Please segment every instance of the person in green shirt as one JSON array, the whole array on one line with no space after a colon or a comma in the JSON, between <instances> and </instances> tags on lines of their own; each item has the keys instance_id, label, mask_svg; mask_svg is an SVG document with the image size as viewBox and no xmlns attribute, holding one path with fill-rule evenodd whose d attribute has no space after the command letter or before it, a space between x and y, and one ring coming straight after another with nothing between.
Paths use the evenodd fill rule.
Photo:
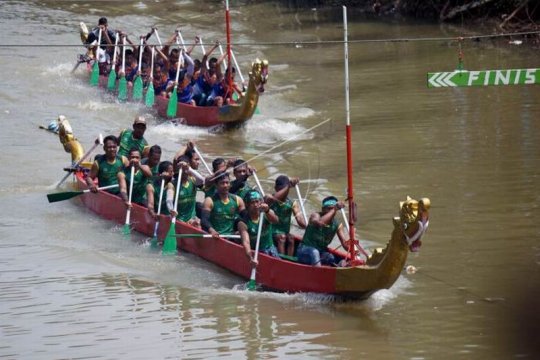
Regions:
<instances>
[{"instance_id":1,"label":"person in green shirt","mask_svg":"<svg viewBox=\"0 0 540 360\"><path fill-rule=\"evenodd\" d=\"M91 192L96 193L98 192L97 187L118 184L117 174L122 171L123 167L128 165L129 161L126 157L118 155L118 139L113 135L109 135L104 138L103 147L105 154L96 156L95 160L90 171L85 180ZM113 194L119 194L119 187L115 188L107 189L106 191ZM98 179L98 184L93 180Z\"/></svg>"},{"instance_id":2,"label":"person in green shirt","mask_svg":"<svg viewBox=\"0 0 540 360\"><path fill-rule=\"evenodd\" d=\"M331 242L336 234L344 248L347 248L346 243L346 235L342 224L337 222L335 218L336 213L345 205L332 195L323 199L322 204L322 211L314 213L310 216L308 225L305 232L301 243L298 248L297 253L298 261L302 263L315 266L328 265L334 265L340 260L328 251L328 246Z\"/></svg>"},{"instance_id":3,"label":"person in green shirt","mask_svg":"<svg viewBox=\"0 0 540 360\"><path fill-rule=\"evenodd\" d=\"M245 161L241 159L237 159L233 164L233 173L236 179L231 182L231 187L230 192L239 196L246 202L246 195L253 189L247 182L248 178L253 174L253 170Z\"/></svg>"},{"instance_id":4,"label":"person in green shirt","mask_svg":"<svg viewBox=\"0 0 540 360\"><path fill-rule=\"evenodd\" d=\"M230 183L229 173L223 172L219 172L215 174L216 180L216 193L212 196L206 197L203 205L201 222L203 229L207 231L215 238L218 239L220 234L234 234L236 225L241 213L245 212L245 206L244 202L239 196L229 193Z\"/></svg>"},{"instance_id":5,"label":"person in green shirt","mask_svg":"<svg viewBox=\"0 0 540 360\"><path fill-rule=\"evenodd\" d=\"M238 228L242 241L245 252L252 266L256 266L258 262L254 260L252 250L256 249L258 230L260 218L260 213L264 213L261 233L259 245L259 252L275 257L279 258L279 254L273 242L272 235L272 228L279 220L277 216L264 201L260 193L255 190L251 190L246 196L247 212L238 223Z\"/></svg>"},{"instance_id":6,"label":"person in green shirt","mask_svg":"<svg viewBox=\"0 0 540 360\"><path fill-rule=\"evenodd\" d=\"M148 157L142 159L141 163L145 165L148 165L151 170L152 174L154 178L158 175L159 171L159 163L160 165L162 151L160 146L158 145L154 145L149 148Z\"/></svg>"},{"instance_id":7,"label":"person in green shirt","mask_svg":"<svg viewBox=\"0 0 540 360\"><path fill-rule=\"evenodd\" d=\"M131 203L136 203L149 208L148 211L153 218L157 219L157 216L154 210L154 192L151 184L152 174L151 169L146 165L141 164L141 155L138 149L134 148L129 151L129 166L125 167L123 171L117 174L118 180L120 187L120 196L128 208L131 207ZM135 169L131 202L129 202L128 191L130 187L131 175L131 168Z\"/></svg>"},{"instance_id":8,"label":"person in green shirt","mask_svg":"<svg viewBox=\"0 0 540 360\"><path fill-rule=\"evenodd\" d=\"M300 228L305 229L307 225L302 214L299 203L295 200L293 201L288 197L289 189L297 185L300 179L296 178L290 178L284 175L279 175L275 181L275 192L267 198L270 208L275 212L279 219L279 222L273 226L273 238L276 243L279 253L293 256L295 251L295 238L290 234L291 220L291 216L294 216Z\"/></svg>"},{"instance_id":9,"label":"person in green shirt","mask_svg":"<svg viewBox=\"0 0 540 360\"><path fill-rule=\"evenodd\" d=\"M119 140L119 145L118 154L124 156L128 156L129 151L133 148L137 148L140 152L142 156L142 158L147 157L149 149L148 143L144 137L144 135L146 128L146 119L142 116L136 116L133 125L133 130L124 129L120 134L118 138Z\"/></svg>"},{"instance_id":10,"label":"person in green shirt","mask_svg":"<svg viewBox=\"0 0 540 360\"><path fill-rule=\"evenodd\" d=\"M181 221L185 222L195 227L200 228L200 221L196 215L196 203L197 181L189 172L190 167L186 156L179 157L178 165L182 170L182 174L180 186L180 192L178 196L178 207L176 213L174 210L173 200L174 201L178 178L178 172L175 176L175 179L167 184L167 194L166 201L168 212Z\"/></svg>"}]
</instances>

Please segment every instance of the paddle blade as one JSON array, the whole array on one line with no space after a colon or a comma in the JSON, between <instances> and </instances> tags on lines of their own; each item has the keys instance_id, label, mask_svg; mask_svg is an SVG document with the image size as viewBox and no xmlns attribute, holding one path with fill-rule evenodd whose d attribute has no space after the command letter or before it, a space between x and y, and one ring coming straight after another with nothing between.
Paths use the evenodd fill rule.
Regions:
<instances>
[{"instance_id":1,"label":"paddle blade","mask_svg":"<svg viewBox=\"0 0 540 360\"><path fill-rule=\"evenodd\" d=\"M176 232L175 227L175 220L173 220L170 227L165 239L162 251L163 254L176 254L177 248Z\"/></svg>"},{"instance_id":2,"label":"paddle blade","mask_svg":"<svg viewBox=\"0 0 540 360\"><path fill-rule=\"evenodd\" d=\"M133 97L132 95L133 100L137 101L142 100L143 94L143 84L141 76L139 76L135 79L133 89Z\"/></svg>"},{"instance_id":3,"label":"paddle blade","mask_svg":"<svg viewBox=\"0 0 540 360\"><path fill-rule=\"evenodd\" d=\"M114 69L113 68L109 74L108 81L108 85L107 87L109 91L114 91L116 87L116 77L117 77L116 73Z\"/></svg>"},{"instance_id":4,"label":"paddle blade","mask_svg":"<svg viewBox=\"0 0 540 360\"><path fill-rule=\"evenodd\" d=\"M129 236L131 233L131 229L129 224L124 224L122 228L122 234L125 236Z\"/></svg>"},{"instance_id":5,"label":"paddle blade","mask_svg":"<svg viewBox=\"0 0 540 360\"><path fill-rule=\"evenodd\" d=\"M47 198L49 202L50 203L57 202L70 199L79 195L83 194L83 191L74 191L70 192L63 192L57 193L47 194Z\"/></svg>"},{"instance_id":6,"label":"paddle blade","mask_svg":"<svg viewBox=\"0 0 540 360\"><path fill-rule=\"evenodd\" d=\"M90 80L90 85L95 86L97 86L99 82L99 68L97 58L93 65Z\"/></svg>"},{"instance_id":7,"label":"paddle blade","mask_svg":"<svg viewBox=\"0 0 540 360\"><path fill-rule=\"evenodd\" d=\"M147 89L145 101L147 107L151 107L154 105L155 97L155 92L152 81L150 83Z\"/></svg>"},{"instance_id":8,"label":"paddle blade","mask_svg":"<svg viewBox=\"0 0 540 360\"><path fill-rule=\"evenodd\" d=\"M247 289L250 291L255 291L256 289L256 283L254 279L251 279L247 284Z\"/></svg>"},{"instance_id":9,"label":"paddle blade","mask_svg":"<svg viewBox=\"0 0 540 360\"><path fill-rule=\"evenodd\" d=\"M126 101L127 99L127 81L125 77L125 76L120 79L119 84L118 95L118 99L121 101Z\"/></svg>"},{"instance_id":10,"label":"paddle blade","mask_svg":"<svg viewBox=\"0 0 540 360\"><path fill-rule=\"evenodd\" d=\"M167 115L169 118L173 118L176 116L177 110L177 100L178 102L177 93L177 87L175 86L170 96L168 105L167 110Z\"/></svg>"},{"instance_id":11,"label":"paddle blade","mask_svg":"<svg viewBox=\"0 0 540 360\"><path fill-rule=\"evenodd\" d=\"M154 236L151 240L150 244L150 248L153 249L157 249L158 245L158 240L156 236Z\"/></svg>"}]
</instances>

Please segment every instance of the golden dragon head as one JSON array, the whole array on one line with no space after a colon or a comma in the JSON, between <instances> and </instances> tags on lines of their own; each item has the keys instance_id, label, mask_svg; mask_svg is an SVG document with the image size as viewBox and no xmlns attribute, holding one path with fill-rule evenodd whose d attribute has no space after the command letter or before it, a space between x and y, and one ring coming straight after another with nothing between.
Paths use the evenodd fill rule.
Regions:
<instances>
[{"instance_id":1,"label":"golden dragon head","mask_svg":"<svg viewBox=\"0 0 540 360\"><path fill-rule=\"evenodd\" d=\"M268 65L269 65L267 60L261 60L257 58L252 64L252 68L249 74L250 78L258 92L260 93L264 92L264 85L266 84L268 77Z\"/></svg>"},{"instance_id":2,"label":"golden dragon head","mask_svg":"<svg viewBox=\"0 0 540 360\"><path fill-rule=\"evenodd\" d=\"M407 200L400 202L399 225L404 235L410 250L413 252L417 252L422 244L421 239L428 227L429 223L429 216L430 202L429 198L423 198L418 201L407 196Z\"/></svg>"}]
</instances>

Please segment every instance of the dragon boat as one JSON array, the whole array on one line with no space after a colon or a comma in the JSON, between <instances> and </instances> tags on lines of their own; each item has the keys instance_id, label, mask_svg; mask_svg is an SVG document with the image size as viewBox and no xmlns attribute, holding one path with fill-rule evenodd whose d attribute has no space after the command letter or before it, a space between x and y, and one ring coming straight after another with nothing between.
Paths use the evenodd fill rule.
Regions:
<instances>
[{"instance_id":1,"label":"dragon boat","mask_svg":"<svg viewBox=\"0 0 540 360\"><path fill-rule=\"evenodd\" d=\"M360 260L355 256L348 267L312 266L301 264L294 257L276 258L260 253L257 269L257 282L262 288L273 291L290 293L301 292L331 294L349 298L360 299L368 297L378 290L390 288L399 277L404 268L409 251L417 251L421 245L421 239L427 227L429 215L430 201L426 197L418 201L408 198L399 206L399 216L393 218L393 228L390 239L385 248L377 248L365 259ZM251 268L242 246L225 239L194 237L178 237L177 250L192 253L245 279L250 279ZM120 197L101 191L97 194L86 193L78 197L87 208L103 218L121 224L125 221L126 208ZM66 152L70 153L73 162L83 164L83 148L73 135L71 127L66 119L62 118L59 124L59 138ZM136 232L152 237L154 229L155 221L144 207L134 204L131 211L131 226ZM203 234L203 231L183 222L176 221L176 234ZM84 167L74 169L74 187L80 190L87 188L84 178ZM160 215L158 239L164 239L170 224L170 217ZM351 260L350 253L328 248L330 251L344 258Z\"/></svg>"},{"instance_id":2,"label":"dragon boat","mask_svg":"<svg viewBox=\"0 0 540 360\"><path fill-rule=\"evenodd\" d=\"M256 111L258 103L259 97L265 90L265 85L268 78L268 69L269 65L267 60L255 59L252 63L250 72L248 73L247 86L245 92L237 99L229 104L224 105L220 107L216 106L195 106L188 104L178 102L176 114L171 118L167 116L167 109L169 98L162 95L156 95L153 107L157 110L157 114L161 117L167 119L171 119L178 123L192 126L207 127L211 127L219 125L236 126L250 120ZM80 63L87 63L87 73L90 79L92 67L94 61L92 51L88 51L86 55L79 55L79 59L74 69L75 70ZM104 89L108 92L108 75L100 75L98 83L99 88ZM85 24L81 22L79 31L81 39L84 45L88 34L88 30ZM128 89L128 101L132 101L132 90L130 86ZM118 81L117 79L115 89L118 89ZM146 88L143 95L143 100L146 95ZM116 91L111 93L115 95Z\"/></svg>"}]
</instances>

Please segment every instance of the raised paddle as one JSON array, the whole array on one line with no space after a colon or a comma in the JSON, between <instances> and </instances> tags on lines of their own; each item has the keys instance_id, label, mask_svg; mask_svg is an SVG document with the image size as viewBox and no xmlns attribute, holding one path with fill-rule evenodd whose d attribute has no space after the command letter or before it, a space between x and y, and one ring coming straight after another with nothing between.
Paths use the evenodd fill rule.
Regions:
<instances>
[{"instance_id":1,"label":"raised paddle","mask_svg":"<svg viewBox=\"0 0 540 360\"><path fill-rule=\"evenodd\" d=\"M199 151L197 147L193 146L195 147L193 148L195 152L199 157L201 161L207 170L209 174L211 174L213 173L209 166L204 159L202 155Z\"/></svg>"},{"instance_id":2,"label":"raised paddle","mask_svg":"<svg viewBox=\"0 0 540 360\"><path fill-rule=\"evenodd\" d=\"M154 33L155 31L156 38L159 44L160 48L161 51L163 48L161 40L159 35L158 30L155 26L154 29Z\"/></svg>"},{"instance_id":3,"label":"raised paddle","mask_svg":"<svg viewBox=\"0 0 540 360\"><path fill-rule=\"evenodd\" d=\"M163 249L162 250L162 254L166 255L171 254L176 254L177 250L176 230L175 229L176 217L171 216L171 224L168 232L164 241ZM176 213L178 206L178 201L181 183L182 173L182 168L180 168L179 171L176 189L174 205L174 210Z\"/></svg>"},{"instance_id":4,"label":"raised paddle","mask_svg":"<svg viewBox=\"0 0 540 360\"><path fill-rule=\"evenodd\" d=\"M85 193L89 193L91 190L89 189L85 189L87 190L79 191L72 191L56 193L47 194L47 198L49 202L50 203L62 201L67 200ZM119 185L117 184L113 184L115 185L111 185L97 188L97 190L103 190L118 187Z\"/></svg>"},{"instance_id":5,"label":"raised paddle","mask_svg":"<svg viewBox=\"0 0 540 360\"><path fill-rule=\"evenodd\" d=\"M146 91L145 102L145 103L147 107L151 107L154 105L155 97L155 92L153 84L153 79L154 61L154 57L155 49L156 48L152 47L151 52L151 67L150 72L149 83Z\"/></svg>"},{"instance_id":6,"label":"raised paddle","mask_svg":"<svg viewBox=\"0 0 540 360\"><path fill-rule=\"evenodd\" d=\"M296 184L295 187L299 203L300 203L301 210L306 226L308 225L308 220L306 214L306 213L303 202L298 184Z\"/></svg>"},{"instance_id":7,"label":"raised paddle","mask_svg":"<svg viewBox=\"0 0 540 360\"><path fill-rule=\"evenodd\" d=\"M172 92L170 96L167 108L167 115L169 118L173 118L176 116L178 103L178 96L177 91L180 69L180 65L182 57L182 51L180 51L179 54L179 58L177 64L177 68L175 80L175 84Z\"/></svg>"},{"instance_id":8,"label":"raised paddle","mask_svg":"<svg viewBox=\"0 0 540 360\"><path fill-rule=\"evenodd\" d=\"M102 29L100 27L99 31L98 40L95 55L95 60L92 69L92 71L90 79L90 85L93 86L97 86L99 82L99 55L101 40L102 33Z\"/></svg>"},{"instance_id":9,"label":"raised paddle","mask_svg":"<svg viewBox=\"0 0 540 360\"><path fill-rule=\"evenodd\" d=\"M162 179L161 183L159 199L158 206L158 213L157 211L158 218L155 224L154 230L153 237L151 241L151 247L156 249L157 245L157 236L159 225L159 216L161 212L161 208L163 195L164 189L165 181L166 180Z\"/></svg>"},{"instance_id":10,"label":"raised paddle","mask_svg":"<svg viewBox=\"0 0 540 360\"><path fill-rule=\"evenodd\" d=\"M116 86L116 80L117 76L115 68L116 68L117 53L117 49L119 38L119 33L116 33L116 34L113 58L111 69L108 79L108 85L107 87L109 91L114 91Z\"/></svg>"},{"instance_id":11,"label":"raised paddle","mask_svg":"<svg viewBox=\"0 0 540 360\"><path fill-rule=\"evenodd\" d=\"M130 218L132 201L132 197L134 178L135 168L132 164L131 168L130 181L128 204L129 205L126 214L126 218L124 226L122 231L124 235L130 235L131 231L130 224Z\"/></svg>"},{"instance_id":12,"label":"raised paddle","mask_svg":"<svg viewBox=\"0 0 540 360\"><path fill-rule=\"evenodd\" d=\"M176 234L177 239L178 238L213 238L213 235L209 234ZM240 235L235 235L233 234L229 235L225 234L221 234L218 236L222 238L235 239L241 239Z\"/></svg>"},{"instance_id":13,"label":"raised paddle","mask_svg":"<svg viewBox=\"0 0 540 360\"><path fill-rule=\"evenodd\" d=\"M125 65L126 55L125 57L126 49L126 36L123 37L122 58L122 66L121 71L123 75L120 79L119 82L118 95L118 99L121 101L126 101L127 99L127 81L125 71Z\"/></svg>"},{"instance_id":14,"label":"raised paddle","mask_svg":"<svg viewBox=\"0 0 540 360\"><path fill-rule=\"evenodd\" d=\"M81 158L78 162L71 166L72 169L76 169L92 152L98 145L103 145L103 138L102 134L99 134L98 139L98 143L95 143ZM71 172L69 172L57 183L56 188L60 187L60 186L71 174Z\"/></svg>"},{"instance_id":15,"label":"raised paddle","mask_svg":"<svg viewBox=\"0 0 540 360\"><path fill-rule=\"evenodd\" d=\"M139 54L138 65L138 70L136 79L134 80L133 89L133 97L132 95L133 100L137 101L142 100L143 94L142 68L142 56L144 47L143 42L143 37L141 37L140 40Z\"/></svg>"}]
</instances>

